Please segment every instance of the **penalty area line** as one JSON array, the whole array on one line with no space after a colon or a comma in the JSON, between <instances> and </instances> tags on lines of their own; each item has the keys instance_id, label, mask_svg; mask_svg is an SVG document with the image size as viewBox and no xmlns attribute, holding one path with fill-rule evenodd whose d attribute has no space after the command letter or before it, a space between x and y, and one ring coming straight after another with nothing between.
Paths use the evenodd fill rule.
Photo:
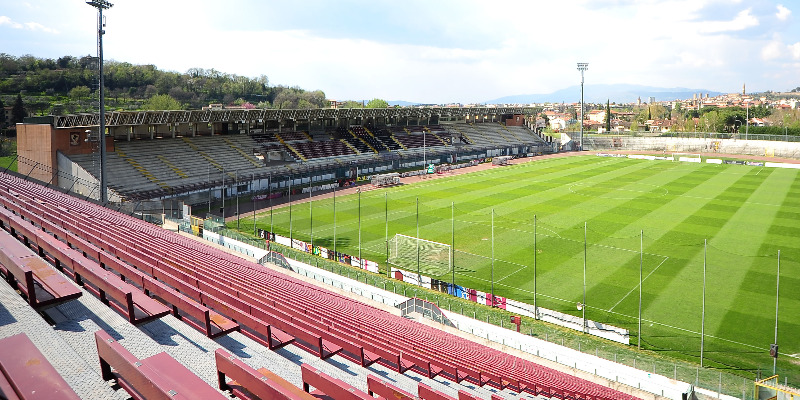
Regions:
<instances>
[{"instance_id":1,"label":"penalty area line","mask_svg":"<svg viewBox=\"0 0 800 400\"><path fill-rule=\"evenodd\" d=\"M613 306L608 310L608 312L612 312L615 307L617 306L634 291L639 287L639 284L637 284L624 296ZM664 264L669 258L668 256L664 256L664 258L661 263L646 276L642 281L643 282L649 278L654 272L660 268L660 266Z\"/></svg>"}]
</instances>

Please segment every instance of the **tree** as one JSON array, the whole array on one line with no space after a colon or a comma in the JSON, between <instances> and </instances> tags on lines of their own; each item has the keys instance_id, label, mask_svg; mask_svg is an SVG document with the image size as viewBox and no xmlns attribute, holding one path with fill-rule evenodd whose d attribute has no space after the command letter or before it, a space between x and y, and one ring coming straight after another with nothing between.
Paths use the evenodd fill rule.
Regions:
<instances>
[{"instance_id":1,"label":"tree","mask_svg":"<svg viewBox=\"0 0 800 400\"><path fill-rule=\"evenodd\" d=\"M91 91L88 87L84 86L79 86L72 88L69 92L68 96L72 99L78 102L81 107L83 100L89 97Z\"/></svg>"},{"instance_id":2,"label":"tree","mask_svg":"<svg viewBox=\"0 0 800 400\"><path fill-rule=\"evenodd\" d=\"M348 100L344 102L344 104L340 107L343 108L362 108L362 103L351 100Z\"/></svg>"},{"instance_id":3,"label":"tree","mask_svg":"<svg viewBox=\"0 0 800 400\"><path fill-rule=\"evenodd\" d=\"M11 115L12 117L10 122L11 124L22 123L26 116L26 112L24 106L21 94L18 94L12 109Z\"/></svg>"},{"instance_id":4,"label":"tree","mask_svg":"<svg viewBox=\"0 0 800 400\"><path fill-rule=\"evenodd\" d=\"M605 116L605 128L606 132L610 132L611 130L611 118L610 101L611 100L607 99L606 111Z\"/></svg>"},{"instance_id":5,"label":"tree","mask_svg":"<svg viewBox=\"0 0 800 400\"><path fill-rule=\"evenodd\" d=\"M371 100L366 104L366 108L388 108L389 106L388 102L382 99L379 99L375 98Z\"/></svg>"},{"instance_id":6,"label":"tree","mask_svg":"<svg viewBox=\"0 0 800 400\"><path fill-rule=\"evenodd\" d=\"M182 105L175 99L170 96L165 94L166 95L156 95L147 100L142 106L142 109L147 110L178 110L182 109Z\"/></svg>"},{"instance_id":7,"label":"tree","mask_svg":"<svg viewBox=\"0 0 800 400\"><path fill-rule=\"evenodd\" d=\"M1 98L0 99L0 129L6 128L5 127L6 122L5 119L4 104Z\"/></svg>"}]
</instances>

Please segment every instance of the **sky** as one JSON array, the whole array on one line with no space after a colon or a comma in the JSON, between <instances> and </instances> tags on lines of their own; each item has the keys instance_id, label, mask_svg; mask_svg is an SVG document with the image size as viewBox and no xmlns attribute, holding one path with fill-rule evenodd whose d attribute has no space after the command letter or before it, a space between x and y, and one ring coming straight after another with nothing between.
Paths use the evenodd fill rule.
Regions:
<instances>
[{"instance_id":1,"label":"sky","mask_svg":"<svg viewBox=\"0 0 800 400\"><path fill-rule=\"evenodd\" d=\"M586 84L635 84L670 88L677 87L739 93L746 82L748 91L785 91L800 86L800 0L565 0L559 1L503 0L483 1L461 0L292 0L111 0L114 6L104 12L107 23L103 46L106 60L156 65L159 69L184 72L193 67L252 77L266 75L272 85L298 86L310 90L322 89L331 100L355 100L377 98L428 103L478 103L509 95L549 93L581 83L576 62L590 63L585 75ZM79 0L0 0L0 53L50 58L96 54L96 9Z\"/></svg>"}]
</instances>

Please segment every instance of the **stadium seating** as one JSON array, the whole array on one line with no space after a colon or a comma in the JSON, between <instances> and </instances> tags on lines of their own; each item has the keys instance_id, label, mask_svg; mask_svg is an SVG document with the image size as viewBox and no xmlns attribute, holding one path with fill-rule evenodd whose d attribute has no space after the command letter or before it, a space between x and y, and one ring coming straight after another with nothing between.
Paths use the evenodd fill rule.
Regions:
<instances>
[{"instance_id":1,"label":"stadium seating","mask_svg":"<svg viewBox=\"0 0 800 400\"><path fill-rule=\"evenodd\" d=\"M117 379L117 383L136 399L184 399L188 400L201 399L227 399L227 397L215 390L170 356L163 352L141 360L137 358L104 331L100 330L95 333L96 342L102 377L106 380Z\"/></svg>"},{"instance_id":2,"label":"stadium seating","mask_svg":"<svg viewBox=\"0 0 800 400\"><path fill-rule=\"evenodd\" d=\"M373 399L372 396L357 389L348 384L326 374L307 364L303 364L301 367L303 386L303 391L314 394L318 399L343 400L362 400ZM312 393L311 387L316 389Z\"/></svg>"},{"instance_id":3,"label":"stadium seating","mask_svg":"<svg viewBox=\"0 0 800 400\"><path fill-rule=\"evenodd\" d=\"M323 359L337 354L365 366L378 363L401 373L412 371L431 378L437 376L456 382L466 380L477 385L553 396L589 396L599 399L631 399L635 397L577 378L405 319L266 268L123 214L100 207L3 173L0 177L0 202L17 205L18 212L30 209L28 220L48 221L59 227L47 228L49 238L68 230L95 247L84 246L81 252L66 248L62 252L74 251L72 268L88 276L93 260L83 256L82 252L93 253L97 248L180 291L187 297L241 324L242 333L274 349L293 344ZM6 225L21 218L7 210L1 214ZM97 266L96 275L108 272L108 278L124 283L118 276ZM57 246L53 245L45 253L58 252ZM70 261L60 260L68 267Z\"/></svg>"},{"instance_id":4,"label":"stadium seating","mask_svg":"<svg viewBox=\"0 0 800 400\"><path fill-rule=\"evenodd\" d=\"M386 399L409 400L416 400L418 397L399 388L398 388L393 385L378 378L373 375L369 375L367 379L368 394L371 396L377 395Z\"/></svg>"},{"instance_id":5,"label":"stadium seating","mask_svg":"<svg viewBox=\"0 0 800 400\"><path fill-rule=\"evenodd\" d=\"M237 398L246 399L303 400L310 400L314 398L275 374L264 368L256 370L248 366L225 350L218 348L215 352L216 367L218 373L219 387L223 390L230 390ZM229 382L227 378L233 379Z\"/></svg>"},{"instance_id":6,"label":"stadium seating","mask_svg":"<svg viewBox=\"0 0 800 400\"><path fill-rule=\"evenodd\" d=\"M461 137L457 144L467 150L476 150L521 145L547 146L545 141L525 127L507 127L495 122L469 124L461 122L423 126L364 127L360 126L340 127L324 132L283 131L279 132L258 130L250 135L236 134L126 141L115 141L115 150L108 153L106 161L109 187L128 200L149 199L221 186L224 169L226 182L232 183L235 171L246 171L240 177L264 177L274 172L287 173L287 166L299 161L316 165L372 159L379 153L391 152L400 155L421 153L424 146L427 151L449 150L451 133ZM99 176L100 160L96 154L70 155L70 159L95 176ZM287 161L272 160L267 163L255 157L254 152L265 154L279 151ZM85 191L78 182L77 188L84 195L91 195L92 185L87 182ZM63 175L62 180L72 179Z\"/></svg>"},{"instance_id":7,"label":"stadium seating","mask_svg":"<svg viewBox=\"0 0 800 400\"><path fill-rule=\"evenodd\" d=\"M0 270L5 276L7 281L27 296L29 304L35 308L40 308L45 306L78 298L82 294L77 286L56 272L55 268L40 258L22 243L18 241L8 232L0 230Z\"/></svg>"},{"instance_id":8,"label":"stadium seating","mask_svg":"<svg viewBox=\"0 0 800 400\"><path fill-rule=\"evenodd\" d=\"M0 398L9 399L50 400L52 399L75 400L81 399L48 361L31 341L26 334L22 333L0 340Z\"/></svg>"}]
</instances>

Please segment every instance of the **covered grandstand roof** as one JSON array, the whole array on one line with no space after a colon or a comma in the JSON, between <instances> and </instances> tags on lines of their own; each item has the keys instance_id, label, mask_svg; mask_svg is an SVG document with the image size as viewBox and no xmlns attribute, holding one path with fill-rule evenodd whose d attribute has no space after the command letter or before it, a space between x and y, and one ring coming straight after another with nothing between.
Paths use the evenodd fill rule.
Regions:
<instances>
[{"instance_id":1,"label":"covered grandstand roof","mask_svg":"<svg viewBox=\"0 0 800 400\"><path fill-rule=\"evenodd\" d=\"M174 111L120 111L106 113L106 126L150 125L177 123L208 123L242 121L246 122L264 120L284 120L288 119L303 120L352 118L401 117L424 118L434 116L463 117L475 115L495 115L530 114L536 110L530 107L463 107L459 108L439 107L420 107L422 108L346 109L296 109L286 110L264 109L241 110L237 109ZM99 114L95 113L52 116L54 128L70 128L98 126Z\"/></svg>"}]
</instances>

